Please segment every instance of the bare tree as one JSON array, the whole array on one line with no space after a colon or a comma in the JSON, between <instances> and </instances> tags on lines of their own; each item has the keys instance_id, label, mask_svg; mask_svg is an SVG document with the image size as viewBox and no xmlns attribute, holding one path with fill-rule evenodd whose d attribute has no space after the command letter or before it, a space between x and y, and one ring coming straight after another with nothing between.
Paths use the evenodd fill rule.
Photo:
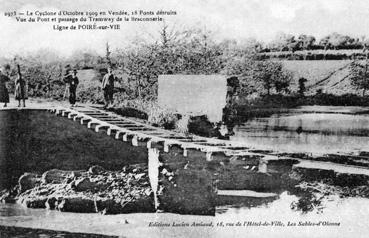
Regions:
<instances>
[{"instance_id":1,"label":"bare tree","mask_svg":"<svg viewBox=\"0 0 369 238\"><path fill-rule=\"evenodd\" d=\"M109 67L113 66L112 65L110 56L111 54L111 53L108 41L106 44L106 53L105 58L106 56L106 61Z\"/></svg>"}]
</instances>

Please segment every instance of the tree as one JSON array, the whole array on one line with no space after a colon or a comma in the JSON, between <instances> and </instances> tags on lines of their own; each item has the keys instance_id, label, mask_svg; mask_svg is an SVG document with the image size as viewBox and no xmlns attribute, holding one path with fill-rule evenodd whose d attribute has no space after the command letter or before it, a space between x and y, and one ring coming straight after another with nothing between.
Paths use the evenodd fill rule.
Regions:
<instances>
[{"instance_id":1,"label":"tree","mask_svg":"<svg viewBox=\"0 0 369 238\"><path fill-rule=\"evenodd\" d=\"M363 90L362 95L365 96L365 92L369 89L369 78L368 65L368 61L365 62L364 65L361 63L357 61L355 61L350 64L350 72L351 78L350 76L351 82L351 84L358 89L362 89Z\"/></svg>"},{"instance_id":2,"label":"tree","mask_svg":"<svg viewBox=\"0 0 369 238\"><path fill-rule=\"evenodd\" d=\"M105 55L106 61L109 67L113 66L112 65L111 59L110 57L111 53L109 44L107 41L106 46L106 53Z\"/></svg>"},{"instance_id":3,"label":"tree","mask_svg":"<svg viewBox=\"0 0 369 238\"><path fill-rule=\"evenodd\" d=\"M338 49L339 47L343 47L347 45L351 42L351 38L348 36L346 36L336 33L337 32L333 33L329 36L329 43L335 48L333 49Z\"/></svg>"},{"instance_id":4,"label":"tree","mask_svg":"<svg viewBox=\"0 0 369 238\"><path fill-rule=\"evenodd\" d=\"M327 36L323 38L319 41L319 45L323 46L325 51L329 49L330 45L329 38L329 36Z\"/></svg>"},{"instance_id":5,"label":"tree","mask_svg":"<svg viewBox=\"0 0 369 238\"><path fill-rule=\"evenodd\" d=\"M240 93L244 95L248 95L254 93L258 91L259 82L256 82L254 75L255 75L256 61L252 60L252 55L243 55L241 56L237 56L231 57L226 60L224 69L223 69L222 73L229 76L235 76L239 79L240 85Z\"/></svg>"},{"instance_id":6,"label":"tree","mask_svg":"<svg viewBox=\"0 0 369 238\"><path fill-rule=\"evenodd\" d=\"M355 44L355 39L350 37L351 36L343 35L335 32L321 39L320 43L319 44L325 47L323 48L326 50L330 47L332 47L337 50L337 49L342 48Z\"/></svg>"},{"instance_id":7,"label":"tree","mask_svg":"<svg viewBox=\"0 0 369 238\"><path fill-rule=\"evenodd\" d=\"M308 80L302 77L300 79L299 77L298 85L299 83L298 91L300 95L300 96L304 96L305 90L306 92L306 88L305 84L307 81Z\"/></svg>"},{"instance_id":8,"label":"tree","mask_svg":"<svg viewBox=\"0 0 369 238\"><path fill-rule=\"evenodd\" d=\"M367 61L368 60L369 48L369 39L367 39L364 37L363 36L361 43L361 44L363 48L363 52L366 56Z\"/></svg>"},{"instance_id":9,"label":"tree","mask_svg":"<svg viewBox=\"0 0 369 238\"><path fill-rule=\"evenodd\" d=\"M212 39L210 33L201 29L193 29L180 32L174 30L170 30L165 24L158 33L155 43L139 42L113 56L119 67L127 76L127 87L126 94L129 98L154 99L157 94L157 81L158 75L170 72L174 74L211 74L218 73L224 68L223 61L223 51L219 44L215 43Z\"/></svg>"},{"instance_id":10,"label":"tree","mask_svg":"<svg viewBox=\"0 0 369 238\"><path fill-rule=\"evenodd\" d=\"M267 92L267 96L271 94L271 90L274 88L277 93L281 93L283 92L287 93L289 90L289 86L292 79L292 74L284 69L282 64L278 62L268 61L261 61L256 63L254 71L254 79L262 84L264 88Z\"/></svg>"},{"instance_id":11,"label":"tree","mask_svg":"<svg viewBox=\"0 0 369 238\"><path fill-rule=\"evenodd\" d=\"M298 41L297 43L293 35L289 34L286 34L282 32L278 32L274 40L271 42L269 47L273 49L276 49L280 51L287 50L293 51L298 49Z\"/></svg>"},{"instance_id":12,"label":"tree","mask_svg":"<svg viewBox=\"0 0 369 238\"><path fill-rule=\"evenodd\" d=\"M300 47L304 50L310 50L314 44L316 40L314 36L302 34L298 38L299 44L300 42Z\"/></svg>"}]
</instances>

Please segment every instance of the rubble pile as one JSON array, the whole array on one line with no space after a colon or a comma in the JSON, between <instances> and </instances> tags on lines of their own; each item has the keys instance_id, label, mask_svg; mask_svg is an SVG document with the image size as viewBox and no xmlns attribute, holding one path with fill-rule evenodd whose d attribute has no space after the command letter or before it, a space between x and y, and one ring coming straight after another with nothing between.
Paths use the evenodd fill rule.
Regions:
<instances>
[{"instance_id":1,"label":"rubble pile","mask_svg":"<svg viewBox=\"0 0 369 238\"><path fill-rule=\"evenodd\" d=\"M2 195L0 199L4 202L16 202L24 205L30 208L46 208L69 212L97 212L105 214L112 214L136 212L150 212L154 211L154 205L148 175L147 166L139 164L140 165L126 166L120 171L107 171L103 168L99 166L93 166L87 171L66 171L54 169L44 172L42 176L32 173L26 173L19 178L18 185L9 191L3 191Z\"/></svg>"}]
</instances>

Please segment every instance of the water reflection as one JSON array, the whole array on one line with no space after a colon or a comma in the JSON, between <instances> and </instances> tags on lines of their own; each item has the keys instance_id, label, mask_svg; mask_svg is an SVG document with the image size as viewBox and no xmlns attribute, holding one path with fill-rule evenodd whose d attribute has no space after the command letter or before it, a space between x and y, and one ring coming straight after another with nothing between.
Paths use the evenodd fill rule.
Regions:
<instances>
[{"instance_id":1,"label":"water reflection","mask_svg":"<svg viewBox=\"0 0 369 238\"><path fill-rule=\"evenodd\" d=\"M265 149L269 149L287 152L342 152L350 152L358 150L369 150L369 115L363 115L333 114L323 113L292 113L286 114L274 115L268 118L259 118L251 120L234 128L235 134L230 140L241 141L257 148L263 147Z\"/></svg>"},{"instance_id":2,"label":"water reflection","mask_svg":"<svg viewBox=\"0 0 369 238\"><path fill-rule=\"evenodd\" d=\"M215 212L219 214L226 213L230 209L240 209L244 208L253 209L259 209L262 207L267 207L280 200L284 200L285 207L284 208L296 213L298 213L294 216L299 216L299 214L303 214L314 213L319 214L323 213L330 204L335 204L347 200L368 199L369 195L367 186L351 187L353 188L335 186L315 181L309 182L304 181L293 187L291 187L287 190L281 191L278 196L265 198L259 197L218 197L216 204L217 208ZM292 199L286 199L288 198L294 198Z\"/></svg>"},{"instance_id":3,"label":"water reflection","mask_svg":"<svg viewBox=\"0 0 369 238\"><path fill-rule=\"evenodd\" d=\"M258 118L250 120L234 129L235 134L230 140L243 142L257 149L264 150L271 150L279 152L293 153L324 154L341 152L350 153L361 151L369 151L369 115L365 114L355 115L352 108L343 110L342 108L313 107L302 110L295 110L288 113L276 114L266 118ZM292 212L297 213L293 217L299 216L298 214L318 214L325 213L333 204L337 205L336 209L341 210L340 202L347 201L358 206L355 202L360 201L364 203L368 203L368 186L358 187L346 187L332 186L327 183L317 183L317 181L304 182L300 180L300 183L289 187L280 193L279 199L271 203L284 202L285 208ZM308 111L318 110L320 113L312 113ZM338 110L342 111L342 113L332 113ZM269 206L270 202L263 205ZM362 108L354 108L356 111ZM234 207L231 209L242 209ZM329 113L324 113L324 111L329 111Z\"/></svg>"}]
</instances>

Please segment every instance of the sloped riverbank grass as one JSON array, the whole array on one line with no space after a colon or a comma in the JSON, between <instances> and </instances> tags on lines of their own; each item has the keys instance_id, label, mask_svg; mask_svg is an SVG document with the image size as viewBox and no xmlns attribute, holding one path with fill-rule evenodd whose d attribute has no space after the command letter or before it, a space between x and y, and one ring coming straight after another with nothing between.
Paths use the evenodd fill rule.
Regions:
<instances>
[{"instance_id":1,"label":"sloped riverbank grass","mask_svg":"<svg viewBox=\"0 0 369 238\"><path fill-rule=\"evenodd\" d=\"M19 177L25 172L33 172L42 173L48 170L57 168L64 170L79 170L87 168L94 165L99 165L112 170L121 168L126 165L134 163L143 163L147 161L147 150L142 151L136 150L132 147L103 134L96 133L72 121L51 114L43 111L31 110L12 110L8 111L0 111L0 121L5 122L0 124L1 155L2 163L0 177L2 187L16 183Z\"/></svg>"}]
</instances>

